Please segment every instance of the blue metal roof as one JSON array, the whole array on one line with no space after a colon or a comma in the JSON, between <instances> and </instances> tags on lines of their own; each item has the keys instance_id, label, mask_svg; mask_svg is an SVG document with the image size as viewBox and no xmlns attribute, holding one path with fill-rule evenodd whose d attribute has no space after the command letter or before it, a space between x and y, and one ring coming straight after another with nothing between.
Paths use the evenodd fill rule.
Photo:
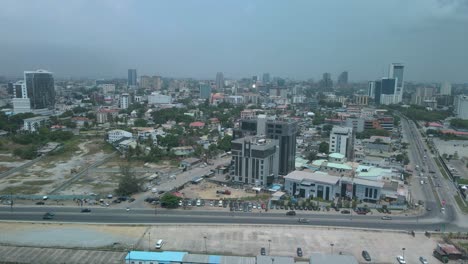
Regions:
<instances>
[{"instance_id":1,"label":"blue metal roof","mask_svg":"<svg viewBox=\"0 0 468 264\"><path fill-rule=\"evenodd\" d=\"M214 255L210 255L209 258L209 263L212 264L217 264L221 263L221 256Z\"/></svg>"},{"instance_id":2,"label":"blue metal roof","mask_svg":"<svg viewBox=\"0 0 468 264\"><path fill-rule=\"evenodd\" d=\"M136 251L131 251L126 255L125 259L128 260L137 260L148 261L152 260L160 262L182 262L184 256L189 253L187 252L169 251L158 252Z\"/></svg>"}]
</instances>

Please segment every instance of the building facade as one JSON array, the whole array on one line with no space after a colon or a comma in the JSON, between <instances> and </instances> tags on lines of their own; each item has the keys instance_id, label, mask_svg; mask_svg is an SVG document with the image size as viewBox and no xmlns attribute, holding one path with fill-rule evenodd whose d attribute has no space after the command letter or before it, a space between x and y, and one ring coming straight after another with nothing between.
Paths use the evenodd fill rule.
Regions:
<instances>
[{"instance_id":1,"label":"building facade","mask_svg":"<svg viewBox=\"0 0 468 264\"><path fill-rule=\"evenodd\" d=\"M37 116L39 117L35 117L24 119L23 122L23 130L31 132L35 132L38 131L39 128L45 126L47 122L49 119L49 117L43 116Z\"/></svg>"},{"instance_id":2,"label":"building facade","mask_svg":"<svg viewBox=\"0 0 468 264\"><path fill-rule=\"evenodd\" d=\"M108 132L108 141L109 143L113 143L117 141L121 140L125 138L129 139L132 138L132 133L128 132L128 131L116 129L117 130L112 130Z\"/></svg>"},{"instance_id":3,"label":"building facade","mask_svg":"<svg viewBox=\"0 0 468 264\"><path fill-rule=\"evenodd\" d=\"M400 63L391 63L389 69L389 78L395 79L396 81L395 90L394 95L395 93L395 99L393 103L396 104L402 102L404 89L404 65Z\"/></svg>"},{"instance_id":4,"label":"building facade","mask_svg":"<svg viewBox=\"0 0 468 264\"><path fill-rule=\"evenodd\" d=\"M208 84L200 84L200 91L199 95L200 99L208 99L212 96L211 95L212 90L210 85Z\"/></svg>"},{"instance_id":5,"label":"building facade","mask_svg":"<svg viewBox=\"0 0 468 264\"><path fill-rule=\"evenodd\" d=\"M39 70L35 71L24 71L24 79L26 91L26 95L30 100L31 109L55 109L55 90L54 79L52 73L44 70ZM23 91L23 97L25 99Z\"/></svg>"},{"instance_id":6,"label":"building facade","mask_svg":"<svg viewBox=\"0 0 468 264\"><path fill-rule=\"evenodd\" d=\"M232 166L230 176L232 181L245 184L266 187L272 184L278 177L278 163L279 159L278 146L278 140L268 139L264 137L246 136L248 137L236 139L232 141Z\"/></svg>"},{"instance_id":7,"label":"building facade","mask_svg":"<svg viewBox=\"0 0 468 264\"><path fill-rule=\"evenodd\" d=\"M454 111L457 118L468 120L468 96L466 95L459 95L455 98L454 107L455 105Z\"/></svg>"},{"instance_id":8,"label":"building facade","mask_svg":"<svg viewBox=\"0 0 468 264\"><path fill-rule=\"evenodd\" d=\"M128 78L127 82L128 86L137 86L137 70L135 69L128 69Z\"/></svg>"},{"instance_id":9,"label":"building facade","mask_svg":"<svg viewBox=\"0 0 468 264\"><path fill-rule=\"evenodd\" d=\"M216 89L219 91L224 88L224 77L222 72L218 72L216 75Z\"/></svg>"},{"instance_id":10,"label":"building facade","mask_svg":"<svg viewBox=\"0 0 468 264\"><path fill-rule=\"evenodd\" d=\"M329 149L329 153L339 153L344 155L349 160L353 161L354 145L354 135L352 127L342 127L334 126L330 134Z\"/></svg>"},{"instance_id":11,"label":"building facade","mask_svg":"<svg viewBox=\"0 0 468 264\"><path fill-rule=\"evenodd\" d=\"M123 109L127 109L129 105L129 99L130 101L129 94L127 93L123 93L122 95L121 93L120 102L120 108Z\"/></svg>"}]
</instances>

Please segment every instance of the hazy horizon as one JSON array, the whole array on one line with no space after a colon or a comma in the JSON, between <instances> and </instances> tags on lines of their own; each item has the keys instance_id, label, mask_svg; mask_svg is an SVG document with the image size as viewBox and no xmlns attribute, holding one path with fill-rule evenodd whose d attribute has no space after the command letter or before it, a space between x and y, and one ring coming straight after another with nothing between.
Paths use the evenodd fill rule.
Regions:
<instances>
[{"instance_id":1,"label":"hazy horizon","mask_svg":"<svg viewBox=\"0 0 468 264\"><path fill-rule=\"evenodd\" d=\"M351 82L377 79L387 75L388 65L393 62L405 63L405 81L467 83L468 79L466 72L468 61L466 26L468 22L468 0L360 1L234 1L122 1L118 0L96 1L87 0L79 1L6 1L2 2L0 13L0 30L3 40L0 44L0 76L21 76L24 70L46 69L54 73L57 78L126 78L128 68L136 68L139 75L156 75L200 79L215 79L216 72L221 71L227 77L236 78L247 77L268 72L272 76L304 80L309 79L319 80L323 72L330 72L335 81L340 72L347 70Z\"/></svg>"}]
</instances>

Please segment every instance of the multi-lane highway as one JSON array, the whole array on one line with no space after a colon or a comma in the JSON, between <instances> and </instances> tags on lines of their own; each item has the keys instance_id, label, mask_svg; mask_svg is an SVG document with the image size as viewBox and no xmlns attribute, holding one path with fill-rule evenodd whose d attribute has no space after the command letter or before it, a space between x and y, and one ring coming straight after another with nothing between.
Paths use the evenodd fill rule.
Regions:
<instances>
[{"instance_id":1,"label":"multi-lane highway","mask_svg":"<svg viewBox=\"0 0 468 264\"><path fill-rule=\"evenodd\" d=\"M448 222L435 221L432 217L428 216L416 217L392 216L392 220L382 220L380 216L363 215L322 214L302 213L298 212L296 216L286 216L284 212L278 213L270 213L219 212L213 211L179 210L172 210L160 209L157 211L149 209L132 209L126 212L126 209L94 208L88 213L82 213L80 208L68 207L14 207L12 211L7 207L0 207L0 220L21 221L32 221L90 223L140 224L181 223L220 224L269 224L274 225L278 224L285 225L304 225L304 223L299 223L298 218L305 218L309 220L308 225L343 227L372 228L407 230L418 230L423 231L440 229L442 226L453 228ZM42 220L44 213L49 211L55 214L54 219L48 220Z\"/></svg>"}]
</instances>

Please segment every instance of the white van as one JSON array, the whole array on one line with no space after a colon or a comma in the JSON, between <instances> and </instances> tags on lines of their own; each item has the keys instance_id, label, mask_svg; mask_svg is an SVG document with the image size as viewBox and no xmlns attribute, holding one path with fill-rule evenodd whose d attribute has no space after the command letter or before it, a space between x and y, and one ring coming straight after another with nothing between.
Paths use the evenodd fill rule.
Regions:
<instances>
[{"instance_id":1,"label":"white van","mask_svg":"<svg viewBox=\"0 0 468 264\"><path fill-rule=\"evenodd\" d=\"M424 181L422 180L420 182L422 186L424 183Z\"/></svg>"},{"instance_id":2,"label":"white van","mask_svg":"<svg viewBox=\"0 0 468 264\"><path fill-rule=\"evenodd\" d=\"M157 249L161 249L165 242L163 242L165 241L161 239L157 241L155 247Z\"/></svg>"},{"instance_id":3,"label":"white van","mask_svg":"<svg viewBox=\"0 0 468 264\"><path fill-rule=\"evenodd\" d=\"M218 206L221 207L223 207L223 201L221 200L219 200Z\"/></svg>"}]
</instances>

